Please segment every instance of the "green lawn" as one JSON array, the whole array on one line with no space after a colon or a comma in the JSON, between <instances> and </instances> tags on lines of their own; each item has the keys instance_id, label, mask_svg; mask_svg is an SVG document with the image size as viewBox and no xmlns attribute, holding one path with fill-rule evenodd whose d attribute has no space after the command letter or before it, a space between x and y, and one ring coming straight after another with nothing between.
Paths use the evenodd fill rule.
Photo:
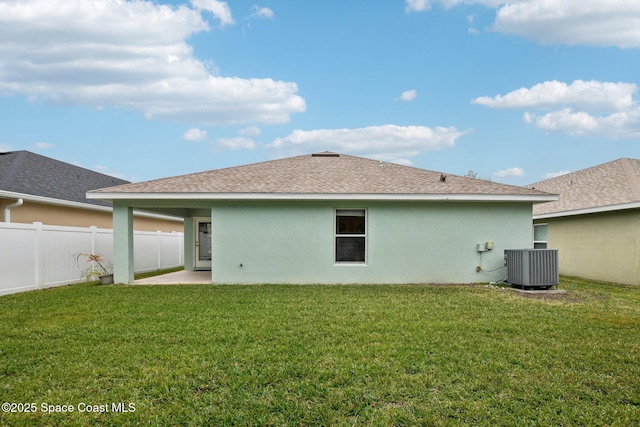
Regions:
<instances>
[{"instance_id":1,"label":"green lawn","mask_svg":"<svg viewBox=\"0 0 640 427\"><path fill-rule=\"evenodd\" d=\"M79 285L0 297L0 401L16 403L8 409L33 409L36 413L0 412L0 425L463 425L509 425L616 426L640 425L640 288L602 284L564 277L561 286L569 293L551 299L526 298L509 289L483 286L115 286ZM73 412L43 413L50 405L69 405Z\"/></svg>"}]
</instances>

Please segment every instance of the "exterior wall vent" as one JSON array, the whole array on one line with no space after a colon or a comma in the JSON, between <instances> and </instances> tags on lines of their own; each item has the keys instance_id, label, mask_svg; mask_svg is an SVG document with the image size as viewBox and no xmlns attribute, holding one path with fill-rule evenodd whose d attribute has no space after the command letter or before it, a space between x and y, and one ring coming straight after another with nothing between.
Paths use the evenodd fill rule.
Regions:
<instances>
[{"instance_id":1,"label":"exterior wall vent","mask_svg":"<svg viewBox=\"0 0 640 427\"><path fill-rule=\"evenodd\" d=\"M507 269L507 281L515 286L525 288L544 288L548 289L559 284L558 249L520 249L518 250L505 250L505 258Z\"/></svg>"},{"instance_id":2,"label":"exterior wall vent","mask_svg":"<svg viewBox=\"0 0 640 427\"><path fill-rule=\"evenodd\" d=\"M315 153L311 154L311 157L339 157L341 156L337 153L329 152L323 152L319 153Z\"/></svg>"}]
</instances>

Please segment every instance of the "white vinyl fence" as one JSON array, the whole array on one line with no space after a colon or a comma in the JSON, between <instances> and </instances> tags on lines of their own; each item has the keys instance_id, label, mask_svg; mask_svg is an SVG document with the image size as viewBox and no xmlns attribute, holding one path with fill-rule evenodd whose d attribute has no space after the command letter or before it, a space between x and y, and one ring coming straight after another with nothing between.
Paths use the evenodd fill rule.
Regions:
<instances>
[{"instance_id":1,"label":"white vinyl fence","mask_svg":"<svg viewBox=\"0 0 640 427\"><path fill-rule=\"evenodd\" d=\"M113 261L113 231L109 229L69 227L44 225L40 223L26 224L0 222L0 295L47 288L82 281L81 272L89 266L85 259L77 260L75 254L82 253L99 253L108 262ZM181 266L185 263L183 257L183 233L146 232L134 231L134 268L137 273Z\"/></svg>"}]
</instances>

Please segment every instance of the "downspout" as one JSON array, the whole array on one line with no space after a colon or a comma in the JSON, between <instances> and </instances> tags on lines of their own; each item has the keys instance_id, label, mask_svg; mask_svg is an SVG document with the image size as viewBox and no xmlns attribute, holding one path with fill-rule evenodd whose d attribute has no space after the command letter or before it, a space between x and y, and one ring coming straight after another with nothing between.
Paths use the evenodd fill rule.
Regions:
<instances>
[{"instance_id":1,"label":"downspout","mask_svg":"<svg viewBox=\"0 0 640 427\"><path fill-rule=\"evenodd\" d=\"M4 222L9 223L11 222L11 212L10 212L12 208L19 207L23 205L24 201L22 198L19 198L16 203L11 204L4 207Z\"/></svg>"}]
</instances>

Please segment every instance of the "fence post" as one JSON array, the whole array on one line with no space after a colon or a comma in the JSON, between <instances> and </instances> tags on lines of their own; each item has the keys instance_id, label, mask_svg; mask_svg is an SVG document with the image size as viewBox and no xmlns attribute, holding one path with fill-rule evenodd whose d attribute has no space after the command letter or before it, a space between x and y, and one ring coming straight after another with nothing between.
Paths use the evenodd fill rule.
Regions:
<instances>
[{"instance_id":1,"label":"fence post","mask_svg":"<svg viewBox=\"0 0 640 427\"><path fill-rule=\"evenodd\" d=\"M180 233L178 248L179 246L179 261L181 266L184 266L185 262L185 250L184 246L185 242L184 236L184 232Z\"/></svg>"},{"instance_id":2,"label":"fence post","mask_svg":"<svg viewBox=\"0 0 640 427\"><path fill-rule=\"evenodd\" d=\"M90 226L89 228L91 232L91 254L95 254L96 252L95 248L97 237L97 226Z\"/></svg>"},{"instance_id":3,"label":"fence post","mask_svg":"<svg viewBox=\"0 0 640 427\"><path fill-rule=\"evenodd\" d=\"M157 237L157 270L160 270L162 267L161 257L162 249L162 232L158 229L156 233Z\"/></svg>"},{"instance_id":4,"label":"fence post","mask_svg":"<svg viewBox=\"0 0 640 427\"><path fill-rule=\"evenodd\" d=\"M183 249L184 233L177 233L176 231L172 231L172 236L178 236L173 239L174 241L177 237L177 242L178 242L176 246L178 251L178 265L183 266L184 266L183 257L184 252Z\"/></svg>"},{"instance_id":5,"label":"fence post","mask_svg":"<svg viewBox=\"0 0 640 427\"><path fill-rule=\"evenodd\" d=\"M42 222L34 222L33 225L35 226L34 245L34 278L37 289L42 289L42 265L41 261L42 257L41 251L42 245Z\"/></svg>"}]
</instances>

